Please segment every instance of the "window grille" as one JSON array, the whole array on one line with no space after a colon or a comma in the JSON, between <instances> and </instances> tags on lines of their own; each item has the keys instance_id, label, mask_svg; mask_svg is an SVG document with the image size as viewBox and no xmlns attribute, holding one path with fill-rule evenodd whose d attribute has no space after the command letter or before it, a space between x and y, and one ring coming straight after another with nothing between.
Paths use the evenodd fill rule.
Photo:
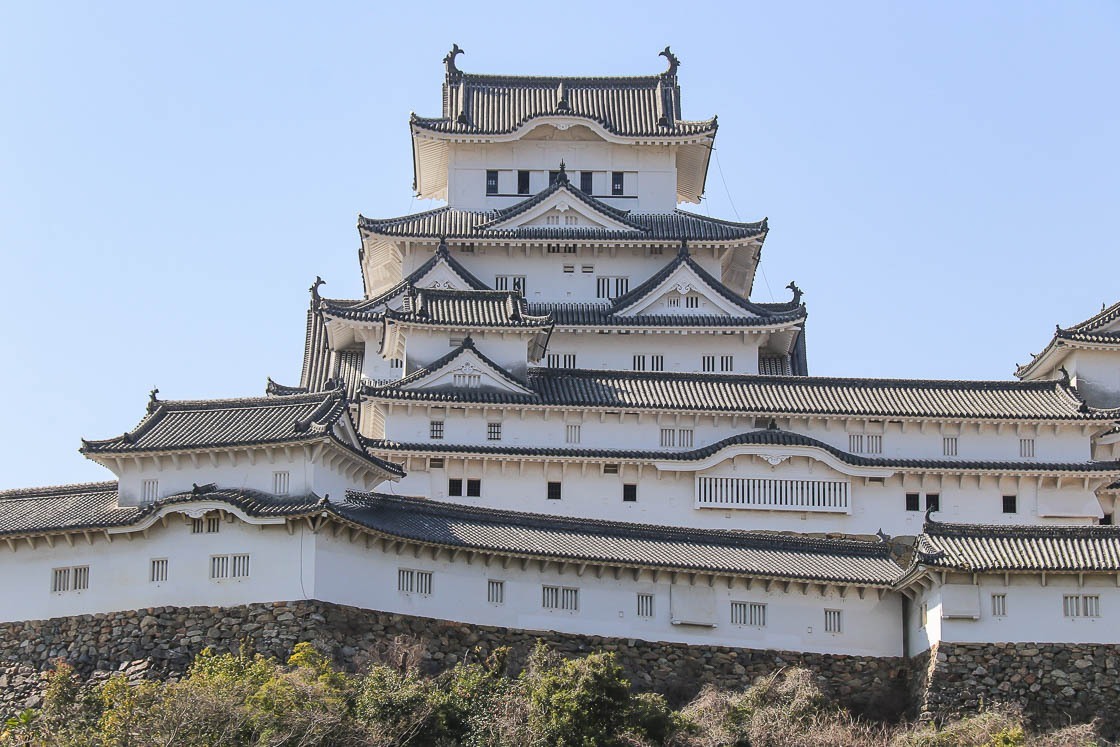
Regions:
<instances>
[{"instance_id":1,"label":"window grille","mask_svg":"<svg viewBox=\"0 0 1120 747\"><path fill-rule=\"evenodd\" d=\"M850 483L842 480L827 480L719 477L701 476L696 478L696 505L700 508L721 508L834 512L848 512L850 505Z\"/></svg>"},{"instance_id":2,"label":"window grille","mask_svg":"<svg viewBox=\"0 0 1120 747\"><path fill-rule=\"evenodd\" d=\"M681 296L674 294L667 297L667 306L670 308L679 308L681 304Z\"/></svg>"},{"instance_id":3,"label":"window grille","mask_svg":"<svg viewBox=\"0 0 1120 747\"><path fill-rule=\"evenodd\" d=\"M1082 597L1082 608L1083 616L1088 617L1100 617L1100 597L1096 595L1086 595Z\"/></svg>"},{"instance_id":4,"label":"window grille","mask_svg":"<svg viewBox=\"0 0 1120 747\"><path fill-rule=\"evenodd\" d=\"M481 374L477 373L455 373L453 376L453 384L456 388L475 389L480 387L481 383Z\"/></svg>"},{"instance_id":5,"label":"window grille","mask_svg":"<svg viewBox=\"0 0 1120 747\"><path fill-rule=\"evenodd\" d=\"M429 435L431 440L439 440L444 438L444 421L440 420L432 420L429 424Z\"/></svg>"},{"instance_id":6,"label":"window grille","mask_svg":"<svg viewBox=\"0 0 1120 747\"><path fill-rule=\"evenodd\" d=\"M926 510L929 511L940 512L940 494L926 494Z\"/></svg>"},{"instance_id":7,"label":"window grille","mask_svg":"<svg viewBox=\"0 0 1120 747\"><path fill-rule=\"evenodd\" d=\"M166 582L168 577L168 560L164 558L159 559L152 559L150 562L150 570L149 581L155 583Z\"/></svg>"},{"instance_id":8,"label":"window grille","mask_svg":"<svg viewBox=\"0 0 1120 747\"><path fill-rule=\"evenodd\" d=\"M652 355L650 358L650 371L664 371L664 355Z\"/></svg>"},{"instance_id":9,"label":"window grille","mask_svg":"<svg viewBox=\"0 0 1120 747\"><path fill-rule=\"evenodd\" d=\"M991 599L992 615L996 617L1001 617L1006 616L1007 612L1006 598L1006 594L1001 593L991 594Z\"/></svg>"},{"instance_id":10,"label":"window grille","mask_svg":"<svg viewBox=\"0 0 1120 747\"><path fill-rule=\"evenodd\" d=\"M722 355L720 361L720 372L732 372L734 369L734 355Z\"/></svg>"},{"instance_id":11,"label":"window grille","mask_svg":"<svg viewBox=\"0 0 1120 747\"><path fill-rule=\"evenodd\" d=\"M467 497L481 497L481 479L467 479Z\"/></svg>"},{"instance_id":12,"label":"window grille","mask_svg":"<svg viewBox=\"0 0 1120 747\"><path fill-rule=\"evenodd\" d=\"M546 609L556 609L568 611L578 611L579 590L576 588L552 586L542 586L542 606Z\"/></svg>"},{"instance_id":13,"label":"window grille","mask_svg":"<svg viewBox=\"0 0 1120 747\"><path fill-rule=\"evenodd\" d=\"M581 265L581 273L586 274L590 274L594 272L594 265Z\"/></svg>"},{"instance_id":14,"label":"window grille","mask_svg":"<svg viewBox=\"0 0 1120 747\"><path fill-rule=\"evenodd\" d=\"M576 353L550 353L546 355L546 366L550 368L576 368Z\"/></svg>"},{"instance_id":15,"label":"window grille","mask_svg":"<svg viewBox=\"0 0 1120 747\"><path fill-rule=\"evenodd\" d=\"M157 500L159 496L159 484L157 479L146 479L142 481L142 500L149 502Z\"/></svg>"},{"instance_id":16,"label":"window grille","mask_svg":"<svg viewBox=\"0 0 1120 747\"><path fill-rule=\"evenodd\" d=\"M1100 617L1100 599L1099 595L1075 595L1063 595L1063 612L1066 617Z\"/></svg>"},{"instance_id":17,"label":"window grille","mask_svg":"<svg viewBox=\"0 0 1120 747\"><path fill-rule=\"evenodd\" d=\"M612 172L612 187L611 192L612 196L620 196L624 195L624 172L616 172Z\"/></svg>"},{"instance_id":18,"label":"window grille","mask_svg":"<svg viewBox=\"0 0 1120 747\"><path fill-rule=\"evenodd\" d=\"M612 474L616 475L619 474L619 464L615 463L604 464L602 470L603 474Z\"/></svg>"},{"instance_id":19,"label":"window grille","mask_svg":"<svg viewBox=\"0 0 1120 747\"><path fill-rule=\"evenodd\" d=\"M487 602L498 605L504 604L504 581L500 580L488 580L487 595Z\"/></svg>"},{"instance_id":20,"label":"window grille","mask_svg":"<svg viewBox=\"0 0 1120 747\"><path fill-rule=\"evenodd\" d=\"M403 360L398 358L393 358L389 360L390 368L393 369L399 369L403 367Z\"/></svg>"},{"instance_id":21,"label":"window grille","mask_svg":"<svg viewBox=\"0 0 1120 747\"><path fill-rule=\"evenodd\" d=\"M273 474L273 492L277 495L285 495L289 494L290 475L289 471L275 471Z\"/></svg>"},{"instance_id":22,"label":"window grille","mask_svg":"<svg viewBox=\"0 0 1120 747\"><path fill-rule=\"evenodd\" d=\"M571 274L574 273L574 265L564 265L563 268L563 272L567 274Z\"/></svg>"},{"instance_id":23,"label":"window grille","mask_svg":"<svg viewBox=\"0 0 1120 747\"><path fill-rule=\"evenodd\" d=\"M547 215L546 218L546 225L559 225L559 215Z\"/></svg>"},{"instance_id":24,"label":"window grille","mask_svg":"<svg viewBox=\"0 0 1120 747\"><path fill-rule=\"evenodd\" d=\"M565 225L578 225L578 216L574 215L565 216Z\"/></svg>"},{"instance_id":25,"label":"window grille","mask_svg":"<svg viewBox=\"0 0 1120 747\"><path fill-rule=\"evenodd\" d=\"M459 497L463 496L463 480L458 478L450 478L448 481L448 495L454 497Z\"/></svg>"},{"instance_id":26,"label":"window grille","mask_svg":"<svg viewBox=\"0 0 1120 747\"><path fill-rule=\"evenodd\" d=\"M231 566L232 568L231 577L236 578L244 578L250 576L250 556L247 554L236 554L231 556Z\"/></svg>"},{"instance_id":27,"label":"window grille","mask_svg":"<svg viewBox=\"0 0 1120 747\"><path fill-rule=\"evenodd\" d=\"M492 441L495 440L501 440L502 436L502 422L489 422L487 425L487 439Z\"/></svg>"},{"instance_id":28,"label":"window grille","mask_svg":"<svg viewBox=\"0 0 1120 747\"><path fill-rule=\"evenodd\" d=\"M430 595L432 592L432 572L409 569L398 569L398 591L405 593L414 593L424 595Z\"/></svg>"},{"instance_id":29,"label":"window grille","mask_svg":"<svg viewBox=\"0 0 1120 747\"><path fill-rule=\"evenodd\" d=\"M488 170L486 173L486 195L494 195L498 194L498 172L493 170Z\"/></svg>"},{"instance_id":30,"label":"window grille","mask_svg":"<svg viewBox=\"0 0 1120 747\"><path fill-rule=\"evenodd\" d=\"M654 595L645 593L637 593L637 616L640 618L654 618Z\"/></svg>"},{"instance_id":31,"label":"window grille","mask_svg":"<svg viewBox=\"0 0 1120 747\"><path fill-rule=\"evenodd\" d=\"M562 483L558 482L547 482L547 500L561 500L562 496Z\"/></svg>"},{"instance_id":32,"label":"window grille","mask_svg":"<svg viewBox=\"0 0 1120 747\"><path fill-rule=\"evenodd\" d=\"M920 511L920 494L916 493L907 493L905 498L906 511Z\"/></svg>"},{"instance_id":33,"label":"window grille","mask_svg":"<svg viewBox=\"0 0 1120 747\"><path fill-rule=\"evenodd\" d=\"M849 452L854 453L862 453L863 451L864 438L863 434L849 434Z\"/></svg>"},{"instance_id":34,"label":"window grille","mask_svg":"<svg viewBox=\"0 0 1120 747\"><path fill-rule=\"evenodd\" d=\"M952 437L943 437L943 455L954 457L958 455L958 437L952 436Z\"/></svg>"},{"instance_id":35,"label":"window grille","mask_svg":"<svg viewBox=\"0 0 1120 747\"><path fill-rule=\"evenodd\" d=\"M625 294L628 290L629 282L629 278L624 276L601 276L596 279L596 290L597 298L616 298Z\"/></svg>"},{"instance_id":36,"label":"window grille","mask_svg":"<svg viewBox=\"0 0 1120 747\"><path fill-rule=\"evenodd\" d=\"M221 519L219 515L206 516L206 533L219 533L221 526Z\"/></svg>"},{"instance_id":37,"label":"window grille","mask_svg":"<svg viewBox=\"0 0 1120 747\"><path fill-rule=\"evenodd\" d=\"M227 555L218 555L210 557L210 577L212 580L217 579L229 578L229 563L230 557Z\"/></svg>"},{"instance_id":38,"label":"window grille","mask_svg":"<svg viewBox=\"0 0 1120 747\"><path fill-rule=\"evenodd\" d=\"M691 448L694 443L694 429L680 429L678 432L678 446L682 448Z\"/></svg>"},{"instance_id":39,"label":"window grille","mask_svg":"<svg viewBox=\"0 0 1120 747\"><path fill-rule=\"evenodd\" d=\"M646 371L646 355L633 355L632 360L632 367L634 371Z\"/></svg>"},{"instance_id":40,"label":"window grille","mask_svg":"<svg viewBox=\"0 0 1120 747\"><path fill-rule=\"evenodd\" d=\"M590 195L593 191L593 172L585 171L580 173L580 185L583 192Z\"/></svg>"},{"instance_id":41,"label":"window grille","mask_svg":"<svg viewBox=\"0 0 1120 747\"><path fill-rule=\"evenodd\" d=\"M495 277L495 290L511 290L520 293L524 295L526 286L526 276L514 275L499 275ZM555 218L555 215L550 218Z\"/></svg>"},{"instance_id":42,"label":"window grille","mask_svg":"<svg viewBox=\"0 0 1120 747\"><path fill-rule=\"evenodd\" d=\"M581 433L581 425L577 424L568 424L565 428L565 442L569 444L576 444L580 443Z\"/></svg>"},{"instance_id":43,"label":"window grille","mask_svg":"<svg viewBox=\"0 0 1120 747\"><path fill-rule=\"evenodd\" d=\"M676 433L675 429L669 428L662 428L660 431L660 446L665 447L671 447L675 446L675 441Z\"/></svg>"},{"instance_id":44,"label":"window grille","mask_svg":"<svg viewBox=\"0 0 1120 747\"><path fill-rule=\"evenodd\" d=\"M637 484L623 484L623 502L637 502Z\"/></svg>"},{"instance_id":45,"label":"window grille","mask_svg":"<svg viewBox=\"0 0 1120 747\"><path fill-rule=\"evenodd\" d=\"M713 372L716 370L715 357L714 355L704 355L702 358L702 372Z\"/></svg>"},{"instance_id":46,"label":"window grille","mask_svg":"<svg viewBox=\"0 0 1120 747\"><path fill-rule=\"evenodd\" d=\"M873 454L882 454L882 435L875 434L875 435L866 435L866 453Z\"/></svg>"},{"instance_id":47,"label":"window grille","mask_svg":"<svg viewBox=\"0 0 1120 747\"><path fill-rule=\"evenodd\" d=\"M428 461L428 466L429 470L436 469L443 469L445 465L444 458L430 458Z\"/></svg>"},{"instance_id":48,"label":"window grille","mask_svg":"<svg viewBox=\"0 0 1120 747\"><path fill-rule=\"evenodd\" d=\"M1003 513L1008 514L1012 514L1017 513L1017 496L1013 495L1005 495L1002 497Z\"/></svg>"},{"instance_id":49,"label":"window grille","mask_svg":"<svg viewBox=\"0 0 1120 747\"><path fill-rule=\"evenodd\" d=\"M842 611L833 609L825 609L825 632L832 633L842 633Z\"/></svg>"},{"instance_id":50,"label":"window grille","mask_svg":"<svg viewBox=\"0 0 1120 747\"><path fill-rule=\"evenodd\" d=\"M690 294L685 297L685 308L695 309L699 308L700 296Z\"/></svg>"},{"instance_id":51,"label":"window grille","mask_svg":"<svg viewBox=\"0 0 1120 747\"><path fill-rule=\"evenodd\" d=\"M1063 614L1067 617L1077 617L1081 615L1080 597L1077 595L1063 595Z\"/></svg>"},{"instance_id":52,"label":"window grille","mask_svg":"<svg viewBox=\"0 0 1120 747\"><path fill-rule=\"evenodd\" d=\"M1035 438L1022 438L1020 441L1020 458L1035 458Z\"/></svg>"},{"instance_id":53,"label":"window grille","mask_svg":"<svg viewBox=\"0 0 1120 747\"><path fill-rule=\"evenodd\" d=\"M69 591L70 587L71 568L56 568L52 570L51 592L56 593Z\"/></svg>"},{"instance_id":54,"label":"window grille","mask_svg":"<svg viewBox=\"0 0 1120 747\"><path fill-rule=\"evenodd\" d=\"M191 520L191 528L192 534L196 534L203 533L205 529L205 523L204 519L200 518L195 518Z\"/></svg>"}]
</instances>

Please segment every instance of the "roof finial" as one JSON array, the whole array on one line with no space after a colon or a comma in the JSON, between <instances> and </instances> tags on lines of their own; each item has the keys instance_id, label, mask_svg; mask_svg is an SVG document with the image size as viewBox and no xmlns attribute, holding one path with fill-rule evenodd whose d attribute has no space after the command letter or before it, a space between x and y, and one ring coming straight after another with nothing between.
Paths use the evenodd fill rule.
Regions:
<instances>
[{"instance_id":1,"label":"roof finial","mask_svg":"<svg viewBox=\"0 0 1120 747\"><path fill-rule=\"evenodd\" d=\"M800 304L803 293L803 291L796 285L795 281L791 281L785 288L790 289L794 297L793 302L795 305Z\"/></svg>"},{"instance_id":2,"label":"roof finial","mask_svg":"<svg viewBox=\"0 0 1120 747\"><path fill-rule=\"evenodd\" d=\"M663 56L667 58L669 66L668 69L661 74L666 77L675 77L680 62L678 57L672 53L669 46L666 46L664 50L659 53L659 56Z\"/></svg>"},{"instance_id":3,"label":"roof finial","mask_svg":"<svg viewBox=\"0 0 1120 747\"><path fill-rule=\"evenodd\" d=\"M449 254L449 248L447 244L445 236L441 236L439 242L435 255L447 257Z\"/></svg>"},{"instance_id":4,"label":"roof finial","mask_svg":"<svg viewBox=\"0 0 1120 747\"><path fill-rule=\"evenodd\" d=\"M561 184L568 184L569 180L568 176L566 172L566 165L564 160L562 159L559 166L559 170L556 179L556 183Z\"/></svg>"},{"instance_id":5,"label":"roof finial","mask_svg":"<svg viewBox=\"0 0 1120 747\"><path fill-rule=\"evenodd\" d=\"M147 411L150 413L154 411L158 406L158 401L157 397L159 390L157 387L153 386L149 393L149 401L147 407Z\"/></svg>"},{"instance_id":6,"label":"roof finial","mask_svg":"<svg viewBox=\"0 0 1120 747\"><path fill-rule=\"evenodd\" d=\"M931 514L939 510L939 507L937 503L928 503L924 518L924 524L934 524L941 523L932 519Z\"/></svg>"},{"instance_id":7,"label":"roof finial","mask_svg":"<svg viewBox=\"0 0 1120 747\"><path fill-rule=\"evenodd\" d=\"M315 281L309 289L314 303L317 304L321 299L319 292L319 287L327 282L317 275Z\"/></svg>"},{"instance_id":8,"label":"roof finial","mask_svg":"<svg viewBox=\"0 0 1120 747\"><path fill-rule=\"evenodd\" d=\"M443 59L445 66L445 70L448 78L457 78L462 72L456 67L456 57L466 52L456 43L453 43L452 49Z\"/></svg>"},{"instance_id":9,"label":"roof finial","mask_svg":"<svg viewBox=\"0 0 1120 747\"><path fill-rule=\"evenodd\" d=\"M557 111L570 111L571 109L567 94L567 85L565 81L561 80L558 86L557 93L557 101L555 107Z\"/></svg>"},{"instance_id":10,"label":"roof finial","mask_svg":"<svg viewBox=\"0 0 1120 747\"><path fill-rule=\"evenodd\" d=\"M771 419L767 426L767 430L771 431L775 431L779 430L778 426L775 419Z\"/></svg>"},{"instance_id":11,"label":"roof finial","mask_svg":"<svg viewBox=\"0 0 1120 747\"><path fill-rule=\"evenodd\" d=\"M1071 377L1064 365L1059 367L1059 371L1061 375L1061 384L1066 387L1070 386L1071 382Z\"/></svg>"},{"instance_id":12,"label":"roof finial","mask_svg":"<svg viewBox=\"0 0 1120 747\"><path fill-rule=\"evenodd\" d=\"M880 543L883 544L887 544L891 537L884 532L881 527L877 530L876 535Z\"/></svg>"}]
</instances>

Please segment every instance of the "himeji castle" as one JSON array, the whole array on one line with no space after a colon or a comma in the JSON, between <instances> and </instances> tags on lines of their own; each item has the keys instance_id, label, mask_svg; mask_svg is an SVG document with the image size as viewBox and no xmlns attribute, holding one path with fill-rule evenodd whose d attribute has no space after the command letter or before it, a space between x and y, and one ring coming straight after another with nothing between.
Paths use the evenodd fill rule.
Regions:
<instances>
[{"instance_id":1,"label":"himeji castle","mask_svg":"<svg viewBox=\"0 0 1120 747\"><path fill-rule=\"evenodd\" d=\"M1055 333L1039 354L1002 381L838 378L811 376L806 304L795 282L783 303L752 301L752 288L769 224L715 219L681 207L699 203L705 188L718 119L684 119L677 57L666 47L664 72L640 77L534 77L465 73L458 45L446 57L439 116L409 118L415 194L444 206L396 218L359 217L362 298L333 298L320 278L310 288L302 371L240 399L176 400L137 392L138 424L125 434L81 440L81 453L113 474L107 482L0 492L0 569L8 583L0 623L164 607L229 607L304 600L426 620L673 644L897 661L934 671L940 651L1120 644L1120 531L1112 525L1120 495L1120 302Z\"/></svg>"}]
</instances>

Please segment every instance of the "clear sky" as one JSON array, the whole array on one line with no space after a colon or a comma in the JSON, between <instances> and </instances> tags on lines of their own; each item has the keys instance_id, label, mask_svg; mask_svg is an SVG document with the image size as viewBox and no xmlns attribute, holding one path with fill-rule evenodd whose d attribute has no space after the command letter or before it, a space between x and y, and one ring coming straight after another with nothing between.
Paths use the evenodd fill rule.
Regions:
<instances>
[{"instance_id":1,"label":"clear sky","mask_svg":"<svg viewBox=\"0 0 1120 747\"><path fill-rule=\"evenodd\" d=\"M0 488L107 479L110 473L78 456L79 439L115 436L138 422L153 384L169 399L262 394L266 377L298 384L308 286L318 273L332 297L360 297L356 216L389 217L434 206L412 198L408 113L439 114L443 56L454 41L468 51L458 62L464 71L530 74L654 74L665 68L657 53L668 43L679 56L685 117L719 116L720 128L701 214L744 220L771 219L754 300L785 300L791 278L806 291L810 372L818 375L1004 379L1046 343L1056 323L1073 324L1120 298L1120 248L1116 235L1120 187L1120 2L746 3L440 3L417 3L5 3L0 10L0 240L4 321L0 333L0 387L5 399L0 440Z\"/></svg>"}]
</instances>

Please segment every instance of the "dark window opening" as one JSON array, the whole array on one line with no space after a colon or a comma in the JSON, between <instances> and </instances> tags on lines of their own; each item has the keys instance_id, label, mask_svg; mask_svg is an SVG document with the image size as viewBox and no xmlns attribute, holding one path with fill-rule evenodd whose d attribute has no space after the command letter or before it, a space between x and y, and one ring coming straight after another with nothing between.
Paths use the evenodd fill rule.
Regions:
<instances>
[{"instance_id":1,"label":"dark window opening","mask_svg":"<svg viewBox=\"0 0 1120 747\"><path fill-rule=\"evenodd\" d=\"M906 501L906 511L920 511L920 496L916 493L907 493L905 497Z\"/></svg>"},{"instance_id":2,"label":"dark window opening","mask_svg":"<svg viewBox=\"0 0 1120 747\"><path fill-rule=\"evenodd\" d=\"M457 496L461 497L463 494L463 479L448 479L448 496Z\"/></svg>"},{"instance_id":3,"label":"dark window opening","mask_svg":"<svg viewBox=\"0 0 1120 747\"><path fill-rule=\"evenodd\" d=\"M1013 495L1005 495L1002 497L1003 507L1003 513L1008 514L1017 513L1017 496Z\"/></svg>"},{"instance_id":4,"label":"dark window opening","mask_svg":"<svg viewBox=\"0 0 1120 747\"><path fill-rule=\"evenodd\" d=\"M612 196L620 196L624 194L624 172L612 172Z\"/></svg>"},{"instance_id":5,"label":"dark window opening","mask_svg":"<svg viewBox=\"0 0 1120 747\"><path fill-rule=\"evenodd\" d=\"M467 497L480 497L481 493L481 479L467 479Z\"/></svg>"},{"instance_id":6,"label":"dark window opening","mask_svg":"<svg viewBox=\"0 0 1120 747\"><path fill-rule=\"evenodd\" d=\"M559 171L549 171L549 186L555 184L559 177Z\"/></svg>"},{"instance_id":7,"label":"dark window opening","mask_svg":"<svg viewBox=\"0 0 1120 747\"><path fill-rule=\"evenodd\" d=\"M495 170L488 170L486 173L486 195L494 195L498 194L498 172Z\"/></svg>"},{"instance_id":8,"label":"dark window opening","mask_svg":"<svg viewBox=\"0 0 1120 747\"><path fill-rule=\"evenodd\" d=\"M580 173L580 180L581 190L587 194L592 194L593 190L593 172L585 172Z\"/></svg>"},{"instance_id":9,"label":"dark window opening","mask_svg":"<svg viewBox=\"0 0 1120 747\"><path fill-rule=\"evenodd\" d=\"M559 482L547 482L547 500L560 500L562 493L561 494L562 484Z\"/></svg>"},{"instance_id":10,"label":"dark window opening","mask_svg":"<svg viewBox=\"0 0 1120 747\"><path fill-rule=\"evenodd\" d=\"M1114 521L1113 514L1111 513L1105 513L1101 519L1099 519L1099 525L1113 525Z\"/></svg>"},{"instance_id":11,"label":"dark window opening","mask_svg":"<svg viewBox=\"0 0 1120 747\"><path fill-rule=\"evenodd\" d=\"M926 507L927 511L940 512L940 494L926 494Z\"/></svg>"},{"instance_id":12,"label":"dark window opening","mask_svg":"<svg viewBox=\"0 0 1120 747\"><path fill-rule=\"evenodd\" d=\"M636 502L637 498L637 484L623 484L623 502Z\"/></svg>"},{"instance_id":13,"label":"dark window opening","mask_svg":"<svg viewBox=\"0 0 1120 747\"><path fill-rule=\"evenodd\" d=\"M518 194L526 195L530 193L530 171L518 171Z\"/></svg>"}]
</instances>

